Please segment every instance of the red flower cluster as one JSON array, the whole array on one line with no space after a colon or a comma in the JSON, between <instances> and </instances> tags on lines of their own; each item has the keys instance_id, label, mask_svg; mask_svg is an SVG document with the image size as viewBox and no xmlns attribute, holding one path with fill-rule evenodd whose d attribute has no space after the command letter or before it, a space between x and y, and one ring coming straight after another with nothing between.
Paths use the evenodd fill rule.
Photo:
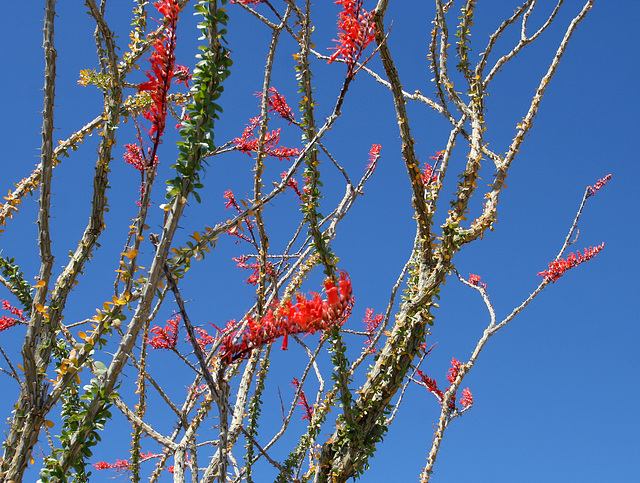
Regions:
<instances>
[{"instance_id":1,"label":"red flower cluster","mask_svg":"<svg viewBox=\"0 0 640 483\"><path fill-rule=\"evenodd\" d=\"M365 324L365 329L367 333L368 340L366 342L366 346L369 347L373 340L373 336L380 325L384 318L383 314L379 314L373 317L373 309L367 308L365 312L365 317L362 322ZM375 352L375 347L372 352L376 353Z\"/></svg>"},{"instance_id":2,"label":"red flower cluster","mask_svg":"<svg viewBox=\"0 0 640 483\"><path fill-rule=\"evenodd\" d=\"M421 371L417 369L417 373L421 379L421 382L426 386L429 391L435 395L439 402L442 402L444 396L444 392L438 388L436 380L429 377ZM451 368L446 375L450 383L448 390L455 381L463 364L459 361L453 358L451 362ZM462 391L461 405L466 409L473 405L473 396L468 387ZM453 393L449 406L450 409L455 410L456 408L456 395Z\"/></svg>"},{"instance_id":3,"label":"red flower cluster","mask_svg":"<svg viewBox=\"0 0 640 483\"><path fill-rule=\"evenodd\" d=\"M366 47L374 40L376 31L374 20L374 11L368 12L362 8L363 0L338 0L333 3L343 6L343 10L339 15L338 27L339 31L339 40L333 40L339 43L335 48L336 52L330 58L328 62L333 62L337 57L342 56L348 65L349 71L349 75L353 73L353 68L363 53Z\"/></svg>"},{"instance_id":4,"label":"red flower cluster","mask_svg":"<svg viewBox=\"0 0 640 483\"><path fill-rule=\"evenodd\" d=\"M274 111L282 118L289 121L289 123L294 122L294 116L292 110L288 105L285 98L279 93L275 87L270 87L269 90L270 94L268 99L269 111ZM256 94L261 96L261 93Z\"/></svg>"},{"instance_id":5,"label":"red flower cluster","mask_svg":"<svg viewBox=\"0 0 640 483\"><path fill-rule=\"evenodd\" d=\"M157 326L153 327L150 331L154 336L146 342L155 349L174 349L177 343L179 325L181 318L181 314L176 314L174 317L168 320L164 328Z\"/></svg>"},{"instance_id":6,"label":"red flower cluster","mask_svg":"<svg viewBox=\"0 0 640 483\"><path fill-rule=\"evenodd\" d=\"M232 190L228 190L223 193L223 198L227 200L225 205L225 209L228 209L232 207L235 208L238 213L242 213L242 209L237 202L233 193ZM248 216L245 221L250 231L252 231L254 227L253 223Z\"/></svg>"},{"instance_id":7,"label":"red flower cluster","mask_svg":"<svg viewBox=\"0 0 640 483\"><path fill-rule=\"evenodd\" d=\"M181 315L177 313L174 317L168 320L164 328L155 325L150 331L154 336L146 342L155 349L173 349L176 347L178 338L179 324L181 320ZM206 346L211 344L217 340L204 329L200 328L194 328L196 335L196 341L202 350L206 351ZM185 340L190 343L189 336Z\"/></svg>"},{"instance_id":8,"label":"red flower cluster","mask_svg":"<svg viewBox=\"0 0 640 483\"><path fill-rule=\"evenodd\" d=\"M461 369L462 364L461 362L454 358L452 358L451 364L452 368L448 370L447 377L451 385L452 384L453 384L459 373L460 367Z\"/></svg>"},{"instance_id":9,"label":"red flower cluster","mask_svg":"<svg viewBox=\"0 0 640 483\"><path fill-rule=\"evenodd\" d=\"M369 163L366 167L367 170L375 166L380 155L381 145L373 144L370 149L369 156Z\"/></svg>"},{"instance_id":10,"label":"red flower cluster","mask_svg":"<svg viewBox=\"0 0 640 483\"><path fill-rule=\"evenodd\" d=\"M293 190L300 199L302 199L302 194L298 187L298 183L296 179L292 177L288 180L287 186ZM285 172L281 173L281 177L283 180L286 176L287 174L286 170Z\"/></svg>"},{"instance_id":11,"label":"red flower cluster","mask_svg":"<svg viewBox=\"0 0 640 483\"><path fill-rule=\"evenodd\" d=\"M431 378L425 374L420 370L416 370L417 373L429 391L435 395L439 402L443 400L444 394L438 387L436 380Z\"/></svg>"},{"instance_id":12,"label":"red flower cluster","mask_svg":"<svg viewBox=\"0 0 640 483\"><path fill-rule=\"evenodd\" d=\"M184 83L187 88L189 88L189 84L188 81L192 79L193 75L190 72L189 68L179 64L176 64L173 74L176 84Z\"/></svg>"},{"instance_id":13,"label":"red flower cluster","mask_svg":"<svg viewBox=\"0 0 640 483\"><path fill-rule=\"evenodd\" d=\"M232 207L235 208L237 212L241 213L243 210L238 204L232 191L230 190L225 191L223 196L227 201L225 205L225 209L228 209ZM240 239L251 243L251 239L242 233L241 228L235 226L227 231L227 234L238 237ZM253 231L254 225L249 216L243 219L244 220L253 237ZM239 243L238 239L235 244Z\"/></svg>"},{"instance_id":14,"label":"red flower cluster","mask_svg":"<svg viewBox=\"0 0 640 483\"><path fill-rule=\"evenodd\" d=\"M437 160L436 164L437 164L443 160L445 151L443 150L444 151L440 151L436 152L436 156L430 156L430 159Z\"/></svg>"},{"instance_id":15,"label":"red flower cluster","mask_svg":"<svg viewBox=\"0 0 640 483\"><path fill-rule=\"evenodd\" d=\"M128 470L130 466L130 462L127 460L116 460L116 463L99 462L92 465L98 470L113 469L120 470L124 470L124 471Z\"/></svg>"},{"instance_id":16,"label":"red flower cluster","mask_svg":"<svg viewBox=\"0 0 640 483\"><path fill-rule=\"evenodd\" d=\"M188 389L188 390L190 394L194 394L196 397L200 397L202 395L207 391L208 391L208 385L205 383L199 385L195 387L192 384Z\"/></svg>"},{"instance_id":17,"label":"red flower cluster","mask_svg":"<svg viewBox=\"0 0 640 483\"><path fill-rule=\"evenodd\" d=\"M20 320L25 321L26 321L26 319L23 315L24 311L13 306L7 301L2 299L1 304L2 302L2 308L3 310L7 310L13 315L17 316Z\"/></svg>"},{"instance_id":18,"label":"red flower cluster","mask_svg":"<svg viewBox=\"0 0 640 483\"><path fill-rule=\"evenodd\" d=\"M270 156L276 157L280 160L285 159L290 160L291 157L299 154L298 148L275 147L278 145L280 136L280 129L278 129L266 134L264 142L264 153ZM250 119L250 123L245 129L240 138L234 138L232 142L235 144L237 149L250 155L250 152L257 152L259 142L254 133L255 129L260 125L260 117Z\"/></svg>"},{"instance_id":19,"label":"red flower cluster","mask_svg":"<svg viewBox=\"0 0 640 483\"><path fill-rule=\"evenodd\" d=\"M300 395L298 404L304 409L305 415L300 419L302 420L307 419L311 421L314 412L314 408L309 404L305 394L304 390L300 390ZM292 382L292 386L297 389L299 388L300 384L296 377Z\"/></svg>"},{"instance_id":20,"label":"red flower cluster","mask_svg":"<svg viewBox=\"0 0 640 483\"><path fill-rule=\"evenodd\" d=\"M601 245L589 248L584 250L584 254L580 254L578 250L576 254L572 253L565 259L558 259L551 262L550 261L548 270L540 272L536 275L541 276L554 283L567 271L595 257L604 247L604 241Z\"/></svg>"},{"instance_id":21,"label":"red flower cluster","mask_svg":"<svg viewBox=\"0 0 640 483\"><path fill-rule=\"evenodd\" d=\"M225 209L230 209L228 208L233 207L237 209L235 210L241 211L241 210L238 204L232 191L230 190L226 190L228 191L225 191L223 196L227 201L225 205Z\"/></svg>"},{"instance_id":22,"label":"red flower cluster","mask_svg":"<svg viewBox=\"0 0 640 483\"><path fill-rule=\"evenodd\" d=\"M425 166L421 177L424 185L427 186L431 183L435 182L436 181L438 177L437 173L434 173L433 170L432 166L425 162Z\"/></svg>"},{"instance_id":23,"label":"red flower cluster","mask_svg":"<svg viewBox=\"0 0 640 483\"><path fill-rule=\"evenodd\" d=\"M487 287L486 283L484 283L480 282L481 278L480 276L473 274L469 274L469 283L475 286L479 286L483 288L484 289L488 288Z\"/></svg>"},{"instance_id":24,"label":"red flower cluster","mask_svg":"<svg viewBox=\"0 0 640 483\"><path fill-rule=\"evenodd\" d=\"M119 472L126 472L129 470L131 463L127 460L116 460L116 463L99 462L91 465L98 470L113 469L117 470ZM140 453L140 458L142 462L149 460L153 458L160 458L163 454L154 454L149 452L147 453ZM166 468L169 473L174 473L174 465Z\"/></svg>"},{"instance_id":25,"label":"red flower cluster","mask_svg":"<svg viewBox=\"0 0 640 483\"><path fill-rule=\"evenodd\" d=\"M13 315L17 316L17 319L12 317L4 316L0 317L0 332L4 331L17 324L21 321L26 323L27 321L23 314L23 310L12 306L8 301L2 299L2 309L7 310Z\"/></svg>"},{"instance_id":26,"label":"red flower cluster","mask_svg":"<svg viewBox=\"0 0 640 483\"><path fill-rule=\"evenodd\" d=\"M259 276L260 265L257 261L250 263L246 263L249 258L246 254L241 256L242 257L232 258L232 260L236 261L239 268L246 269L250 269L254 271L252 275L245 281L247 284L254 285L258 282ZM271 262L266 262L266 272L268 276L276 276L275 270Z\"/></svg>"},{"instance_id":27,"label":"red flower cluster","mask_svg":"<svg viewBox=\"0 0 640 483\"><path fill-rule=\"evenodd\" d=\"M156 153L165 129L165 123L168 106L168 93L173 77L178 82L183 82L188 86L188 81L191 77L188 68L175 63L175 51L177 39L176 31L179 14L181 8L179 0L160 0L153 5L164 16L163 20L164 28L151 47L150 70L146 72L148 81L138 85L138 92L148 92L152 102L150 107L143 111L143 117L151 122L151 127L147 130L153 146L145 150L142 148L144 144L139 134L138 139L139 144L129 144L125 145L126 150L123 156L126 162L130 164L143 173L145 169L157 166L158 160Z\"/></svg>"},{"instance_id":28,"label":"red flower cluster","mask_svg":"<svg viewBox=\"0 0 640 483\"><path fill-rule=\"evenodd\" d=\"M438 165L443 160L445 151L438 151L435 156L430 156L430 159L435 160L435 162L432 166L425 162L425 166L423 170L422 179L424 185L427 186L431 183L435 182L438 177L437 173L435 172Z\"/></svg>"},{"instance_id":29,"label":"red flower cluster","mask_svg":"<svg viewBox=\"0 0 640 483\"><path fill-rule=\"evenodd\" d=\"M238 238L235 243L236 244L240 242L240 240L243 240L247 242L251 243L252 240L247 236L243 233L242 233L238 227L239 226L234 226L226 232L229 235L234 236ZM248 218L246 221L249 222Z\"/></svg>"},{"instance_id":30,"label":"red flower cluster","mask_svg":"<svg viewBox=\"0 0 640 483\"><path fill-rule=\"evenodd\" d=\"M346 272L341 272L337 285L333 280L329 280L324 283L327 300L322 300L319 294L313 293L311 301L298 293L295 304L288 300L281 304L276 304L274 309L269 309L262 319L256 320L252 317L248 317L246 327L242 332L233 332L224 337L221 347L221 359L229 363L247 358L254 349L273 342L279 337L283 337L283 350L287 349L287 336L301 333L312 334L318 331L326 331L338 324L342 324L350 314L353 303L351 282ZM235 321L231 321L228 326L234 325Z\"/></svg>"},{"instance_id":31,"label":"red flower cluster","mask_svg":"<svg viewBox=\"0 0 640 483\"><path fill-rule=\"evenodd\" d=\"M10 328L17 324L19 322L15 319L10 317L5 316L1 316L3 317L0 317L0 332L1 332Z\"/></svg>"},{"instance_id":32,"label":"red flower cluster","mask_svg":"<svg viewBox=\"0 0 640 483\"><path fill-rule=\"evenodd\" d=\"M460 401L460 403L463 407L467 408L473 405L473 396L469 388L465 388L462 393L462 397Z\"/></svg>"},{"instance_id":33,"label":"red flower cluster","mask_svg":"<svg viewBox=\"0 0 640 483\"><path fill-rule=\"evenodd\" d=\"M597 183L592 186L589 186L588 189L587 198L593 196L599 190L608 183L606 182L611 179L612 175L608 174L605 178L599 179Z\"/></svg>"},{"instance_id":34,"label":"red flower cluster","mask_svg":"<svg viewBox=\"0 0 640 483\"><path fill-rule=\"evenodd\" d=\"M194 328L194 330L199 337L196 337L196 341L200 347L203 352L206 352L206 346L212 344L216 341L215 337L210 335L205 329L199 328ZM191 341L187 337L187 342Z\"/></svg>"},{"instance_id":35,"label":"red flower cluster","mask_svg":"<svg viewBox=\"0 0 640 483\"><path fill-rule=\"evenodd\" d=\"M138 86L138 92L148 92L153 102L149 110L144 111L143 116L151 122L152 126L148 131L150 135L155 135L154 141L159 140L165 130L165 121L168 105L167 94L175 71L175 51L177 39L176 31L181 2L177 0L160 0L154 4L157 10L165 16L163 22L166 27L156 40L152 47L151 60L151 69L146 74L149 80Z\"/></svg>"},{"instance_id":36,"label":"red flower cluster","mask_svg":"<svg viewBox=\"0 0 640 483\"><path fill-rule=\"evenodd\" d=\"M126 162L141 172L144 172L148 165L156 166L158 162L158 158L156 155L154 158L154 162L149 164L145 157L141 148L136 144L126 144L124 146L126 150L123 156ZM150 155L150 149L149 149L147 154Z\"/></svg>"}]
</instances>

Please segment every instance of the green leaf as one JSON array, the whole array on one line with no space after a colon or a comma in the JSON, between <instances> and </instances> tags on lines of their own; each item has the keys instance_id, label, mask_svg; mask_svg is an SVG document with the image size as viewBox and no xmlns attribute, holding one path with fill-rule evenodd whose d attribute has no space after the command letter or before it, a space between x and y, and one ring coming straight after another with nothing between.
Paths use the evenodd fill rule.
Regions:
<instances>
[{"instance_id":1,"label":"green leaf","mask_svg":"<svg viewBox=\"0 0 640 483\"><path fill-rule=\"evenodd\" d=\"M107 367L104 363L100 361L96 361L94 364L96 369L95 370L95 375L97 376L101 376L105 374L108 368Z\"/></svg>"}]
</instances>

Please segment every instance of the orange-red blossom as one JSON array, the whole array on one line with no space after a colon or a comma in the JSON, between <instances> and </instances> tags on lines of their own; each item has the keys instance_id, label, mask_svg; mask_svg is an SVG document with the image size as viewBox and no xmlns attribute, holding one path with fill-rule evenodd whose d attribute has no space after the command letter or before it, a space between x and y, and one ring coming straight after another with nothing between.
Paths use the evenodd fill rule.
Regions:
<instances>
[{"instance_id":1,"label":"orange-red blossom","mask_svg":"<svg viewBox=\"0 0 640 483\"><path fill-rule=\"evenodd\" d=\"M322 299L319 294L313 293L311 299L297 293L295 304L290 300L274 304L261 319L257 320L249 315L245 328L240 332L236 331L224 337L220 350L224 361L228 363L247 358L253 350L273 342L279 337L283 337L283 349L287 349L287 336L298 334L313 334L318 331L327 331L336 325L344 323L350 314L353 303L351 282L346 272L341 272L337 283L333 280L324 281L326 300Z\"/></svg>"}]
</instances>

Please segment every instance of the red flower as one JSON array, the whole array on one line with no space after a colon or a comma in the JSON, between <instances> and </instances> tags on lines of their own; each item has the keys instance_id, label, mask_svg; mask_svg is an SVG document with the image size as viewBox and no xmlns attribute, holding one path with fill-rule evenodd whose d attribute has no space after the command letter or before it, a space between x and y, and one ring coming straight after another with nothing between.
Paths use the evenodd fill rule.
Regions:
<instances>
[{"instance_id":1,"label":"red flower","mask_svg":"<svg viewBox=\"0 0 640 483\"><path fill-rule=\"evenodd\" d=\"M375 36L374 11L368 12L362 8L363 0L338 0L333 3L343 6L343 10L340 14L338 23L339 35L339 40L334 40L339 43L335 48L336 52L331 57L328 62L333 62L337 57L342 56L348 65L348 75L353 74L354 66L362 55L366 47L374 40Z\"/></svg>"},{"instance_id":2,"label":"red flower","mask_svg":"<svg viewBox=\"0 0 640 483\"><path fill-rule=\"evenodd\" d=\"M275 147L278 145L280 136L280 129L278 129L266 134L264 141L263 152L268 155L279 158L280 160L285 159L289 160L293 156L297 156L300 151L296 148ZM259 143L258 139L254 137L254 131L259 125L261 118L257 117L251 119L240 138L235 138L231 141L236 145L237 149L250 155L250 152L257 152L259 147Z\"/></svg>"},{"instance_id":3,"label":"red flower","mask_svg":"<svg viewBox=\"0 0 640 483\"><path fill-rule=\"evenodd\" d=\"M465 408L467 408L473 405L473 396L469 388L465 388L462 393L462 397L460 401L460 404Z\"/></svg>"},{"instance_id":4,"label":"red flower","mask_svg":"<svg viewBox=\"0 0 640 483\"><path fill-rule=\"evenodd\" d=\"M240 333L232 332L223 338L221 346L221 358L228 363L247 358L254 349L273 342L279 337L283 337L283 349L287 349L287 336L302 333L313 334L317 331L326 331L337 325L342 324L349 317L353 303L351 283L346 273L342 272L337 287L334 281L326 281L327 302L323 301L318 293L313 293L311 300L298 293L295 304L289 300L281 304L276 302L259 321L248 315L245 329ZM234 324L227 324L229 328Z\"/></svg>"},{"instance_id":5,"label":"red flower","mask_svg":"<svg viewBox=\"0 0 640 483\"><path fill-rule=\"evenodd\" d=\"M597 183L592 186L590 186L586 189L588 189L587 198L592 196L599 190L608 183L606 182L611 179L612 175L608 174L605 178L599 179Z\"/></svg>"},{"instance_id":6,"label":"red flower","mask_svg":"<svg viewBox=\"0 0 640 483\"><path fill-rule=\"evenodd\" d=\"M128 470L130 466L130 462L127 460L116 460L116 463L99 462L92 465L98 470L111 469L122 470Z\"/></svg>"},{"instance_id":7,"label":"red flower","mask_svg":"<svg viewBox=\"0 0 640 483\"><path fill-rule=\"evenodd\" d=\"M142 461L146 461L153 458L158 458L162 456L164 456L163 455L159 453L155 453L155 454L148 451L146 454L141 452L139 454Z\"/></svg>"},{"instance_id":8,"label":"red flower","mask_svg":"<svg viewBox=\"0 0 640 483\"><path fill-rule=\"evenodd\" d=\"M126 472L129 470L131 463L127 460L116 460L116 463L99 462L91 465L98 470L113 469L117 470L119 472ZM153 458L158 458L162 456L162 454L154 454L150 452L146 453L147 454L141 452L139 455L142 462L149 460ZM172 472L171 467L166 469L170 472Z\"/></svg>"},{"instance_id":9,"label":"red flower","mask_svg":"<svg viewBox=\"0 0 640 483\"><path fill-rule=\"evenodd\" d=\"M253 151L253 150L257 149L257 140L254 138L252 141L253 132L259 124L260 119L261 118L258 117L250 119L250 124L245 128L241 137L239 138L234 138L232 142L236 144L237 149L243 152Z\"/></svg>"},{"instance_id":10,"label":"red flower","mask_svg":"<svg viewBox=\"0 0 640 483\"><path fill-rule=\"evenodd\" d=\"M369 163L366 167L367 170L375 166L380 155L381 145L373 144L370 149L369 156Z\"/></svg>"},{"instance_id":11,"label":"red flower","mask_svg":"<svg viewBox=\"0 0 640 483\"><path fill-rule=\"evenodd\" d=\"M17 324L19 322L15 319L10 317L5 316L1 316L3 317L0 317L0 332L1 332L10 328Z\"/></svg>"},{"instance_id":12,"label":"red flower","mask_svg":"<svg viewBox=\"0 0 640 483\"><path fill-rule=\"evenodd\" d=\"M576 254L572 253L565 259L558 259L551 262L550 261L548 270L540 272L537 274L554 283L567 271L595 257L604 247L604 242L599 246L595 247L585 248L583 256L578 250Z\"/></svg>"},{"instance_id":13,"label":"red flower","mask_svg":"<svg viewBox=\"0 0 640 483\"><path fill-rule=\"evenodd\" d=\"M285 160L289 161L291 157L297 157L299 153L299 148L292 148L280 147L278 148L269 148L265 150L266 154L270 155L270 156L278 158L280 160L287 159Z\"/></svg>"},{"instance_id":14,"label":"red flower","mask_svg":"<svg viewBox=\"0 0 640 483\"><path fill-rule=\"evenodd\" d=\"M232 258L232 260L236 261L239 268L246 269L251 269L255 271L246 281L247 284L255 285L259 279L259 275L260 265L257 261L252 263L246 263L249 257L245 255L241 255L243 256L236 258ZM267 262L265 267L267 276L276 276L275 270L271 262Z\"/></svg>"},{"instance_id":15,"label":"red flower","mask_svg":"<svg viewBox=\"0 0 640 483\"><path fill-rule=\"evenodd\" d=\"M208 334L207 330L200 328L194 328L194 330L199 337L196 338L196 341L204 353L206 350L206 346L214 343L216 339L212 336ZM190 342L190 338L184 339L188 342Z\"/></svg>"},{"instance_id":16,"label":"red flower","mask_svg":"<svg viewBox=\"0 0 640 483\"><path fill-rule=\"evenodd\" d=\"M289 121L290 124L294 120L294 116L292 110L288 105L285 98L279 93L275 87L270 87L269 89L270 95L268 101L269 111L274 111L282 118ZM258 95L262 95L259 92Z\"/></svg>"},{"instance_id":17,"label":"red flower","mask_svg":"<svg viewBox=\"0 0 640 483\"><path fill-rule=\"evenodd\" d=\"M164 17L163 22L164 28L153 44L151 50L150 67L146 74L148 81L138 85L138 92L148 92L151 99L151 104L149 108L143 111L143 117L151 122L151 127L146 129L151 139L152 145L145 154L142 139L138 135L139 145L129 144L125 145L126 151L124 155L124 160L143 173L146 168L157 166L157 160L156 153L165 129L165 123L168 106L168 92L174 74L178 82L184 82L188 87L189 69L183 66L176 67L175 60L175 51L177 38L176 33L179 12L181 8L179 0L160 0L153 5Z\"/></svg>"},{"instance_id":18,"label":"red flower","mask_svg":"<svg viewBox=\"0 0 640 483\"><path fill-rule=\"evenodd\" d=\"M426 186L438 180L438 176L435 170L436 166L443 160L445 151L438 151L435 156L430 156L430 159L436 160L433 166L426 163L423 170L422 179L424 185Z\"/></svg>"},{"instance_id":19,"label":"red flower","mask_svg":"<svg viewBox=\"0 0 640 483\"><path fill-rule=\"evenodd\" d=\"M243 211L237 202L233 193L231 190L225 191L223 196L227 201L225 205L225 210L233 206L239 214ZM227 234L238 237L240 239L251 243L251 239L242 233L242 229L238 226L234 226L226 232ZM254 225L250 218L246 217L243 221L246 223L247 227L253 237L253 231ZM239 243L238 239L235 244Z\"/></svg>"},{"instance_id":20,"label":"red flower","mask_svg":"<svg viewBox=\"0 0 640 483\"><path fill-rule=\"evenodd\" d=\"M7 310L13 315L17 316L21 321L25 322L28 320L24 317L23 313L24 311L13 306L6 300L1 300L3 310Z\"/></svg>"},{"instance_id":21,"label":"red flower","mask_svg":"<svg viewBox=\"0 0 640 483\"><path fill-rule=\"evenodd\" d=\"M462 367L462 363L454 358L452 358L451 364L452 368L448 370L447 377L450 383L453 384L458 375L460 368Z\"/></svg>"},{"instance_id":22,"label":"red flower","mask_svg":"<svg viewBox=\"0 0 640 483\"><path fill-rule=\"evenodd\" d=\"M327 304L331 307L337 307L340 303L340 298L339 294L338 289L333 281L327 281L325 285L327 297Z\"/></svg>"},{"instance_id":23,"label":"red flower","mask_svg":"<svg viewBox=\"0 0 640 483\"><path fill-rule=\"evenodd\" d=\"M240 242L240 240L243 240L247 242L251 243L251 239L239 230L238 226L235 226L225 232L229 235L234 236L238 238L235 243L236 244ZM246 221L249 222L248 218Z\"/></svg>"},{"instance_id":24,"label":"red flower","mask_svg":"<svg viewBox=\"0 0 640 483\"><path fill-rule=\"evenodd\" d=\"M236 208L237 211L242 211L236 201L233 192L230 190L226 190L228 191L225 191L223 196L227 201L225 205L225 209L232 207Z\"/></svg>"},{"instance_id":25,"label":"red flower","mask_svg":"<svg viewBox=\"0 0 640 483\"><path fill-rule=\"evenodd\" d=\"M183 122L187 121L191 119L189 115L188 114L184 114L183 119L180 123L176 124L175 128L177 129L181 129L183 126Z\"/></svg>"},{"instance_id":26,"label":"red flower","mask_svg":"<svg viewBox=\"0 0 640 483\"><path fill-rule=\"evenodd\" d=\"M438 175L437 174L433 172L432 166L425 162L425 166L423 170L422 179L424 185L426 186L436 181L438 177Z\"/></svg>"},{"instance_id":27,"label":"red flower","mask_svg":"<svg viewBox=\"0 0 640 483\"><path fill-rule=\"evenodd\" d=\"M436 151L436 156L431 156L430 159L437 160L437 162L441 162L443 159L445 151L438 151L437 153Z\"/></svg>"},{"instance_id":28,"label":"red flower","mask_svg":"<svg viewBox=\"0 0 640 483\"><path fill-rule=\"evenodd\" d=\"M300 394L298 404L304 409L305 415L300 419L302 420L307 419L311 421L314 412L314 408L309 404L303 389L298 393ZM297 389L301 386L299 382L295 376L292 382L292 386Z\"/></svg>"},{"instance_id":29,"label":"red flower","mask_svg":"<svg viewBox=\"0 0 640 483\"><path fill-rule=\"evenodd\" d=\"M291 177L287 183L287 186L293 190L300 199L302 199L302 194L299 189L297 180L295 178ZM281 174L281 178L285 180L287 173L286 171Z\"/></svg>"},{"instance_id":30,"label":"red flower","mask_svg":"<svg viewBox=\"0 0 640 483\"><path fill-rule=\"evenodd\" d=\"M17 319L12 317L4 316L0 316L0 332L1 332L10 328L21 322L27 322L27 320L23 314L23 310L12 306L8 301L2 299L2 309L7 310L13 315L17 316Z\"/></svg>"},{"instance_id":31,"label":"red flower","mask_svg":"<svg viewBox=\"0 0 640 483\"><path fill-rule=\"evenodd\" d=\"M176 31L179 13L181 9L179 0L161 0L153 4L163 16L164 29L152 46L150 70L146 72L148 81L138 86L138 92L148 92L152 101L151 107L143 112L143 116L152 123L151 128L147 130L153 141L153 145L151 159L155 159L156 152L165 128L165 122L168 106L168 93L175 70L175 51L177 39ZM180 78L188 76L188 68L184 74L185 67L180 66Z\"/></svg>"},{"instance_id":32,"label":"red flower","mask_svg":"<svg viewBox=\"0 0 640 483\"><path fill-rule=\"evenodd\" d=\"M164 328L157 326L153 327L150 331L154 336L147 342L155 349L174 349L177 343L177 340L179 325L181 318L181 314L176 314L174 317L168 320Z\"/></svg>"},{"instance_id":33,"label":"red flower","mask_svg":"<svg viewBox=\"0 0 640 483\"><path fill-rule=\"evenodd\" d=\"M365 329L367 333L368 341L367 339L366 343L367 348L372 343L374 334L380 325L384 318L383 314L379 314L373 317L373 309L367 308L365 312L365 318L362 320L365 325Z\"/></svg>"},{"instance_id":34,"label":"red flower","mask_svg":"<svg viewBox=\"0 0 640 483\"><path fill-rule=\"evenodd\" d=\"M480 276L473 274L469 274L469 283L475 286L481 286L484 290L485 288L486 290L487 286L485 283L480 282L481 278Z\"/></svg>"},{"instance_id":35,"label":"red flower","mask_svg":"<svg viewBox=\"0 0 640 483\"><path fill-rule=\"evenodd\" d=\"M175 79L176 84L180 83L184 83L187 88L189 88L188 81L194 76L190 72L189 68L179 64L176 64L174 72L173 71L173 76Z\"/></svg>"},{"instance_id":36,"label":"red flower","mask_svg":"<svg viewBox=\"0 0 640 483\"><path fill-rule=\"evenodd\" d=\"M442 402L445 393L438 388L436 380L429 377L417 369L416 373L420 376L422 383L426 386L429 391L435 395L439 402ZM450 390L452 386L459 374L459 372L463 365L461 362L453 358L451 362L451 369L447 372L447 377L450 383L448 390ZM460 402L463 408L469 408L473 403L473 396L470 390L467 388L463 390ZM450 411L456 412L456 393L454 392L451 396L448 407Z\"/></svg>"},{"instance_id":37,"label":"red flower","mask_svg":"<svg viewBox=\"0 0 640 483\"><path fill-rule=\"evenodd\" d=\"M124 146L126 150L123 156L126 162L131 165L136 169L142 172L146 169L147 164L143 156L142 149L136 144L125 144Z\"/></svg>"},{"instance_id":38,"label":"red flower","mask_svg":"<svg viewBox=\"0 0 640 483\"><path fill-rule=\"evenodd\" d=\"M420 376L421 380L425 385L429 391L435 395L439 401L442 401L444 394L438 387L436 380L432 379L421 371L417 369L417 374Z\"/></svg>"}]
</instances>

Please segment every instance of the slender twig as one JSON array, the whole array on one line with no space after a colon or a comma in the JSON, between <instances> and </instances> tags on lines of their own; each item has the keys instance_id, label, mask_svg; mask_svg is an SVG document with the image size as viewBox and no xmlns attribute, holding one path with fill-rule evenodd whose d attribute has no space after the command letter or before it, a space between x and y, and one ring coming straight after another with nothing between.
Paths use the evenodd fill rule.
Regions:
<instances>
[{"instance_id":1,"label":"slender twig","mask_svg":"<svg viewBox=\"0 0 640 483\"><path fill-rule=\"evenodd\" d=\"M426 465L421 474L421 481L428 481L432 473L445 431L453 418L458 416L468 408L461 411L453 410L450 406L450 401L459 388L464 378L472 368L489 339L510 322L532 302L550 282L547 278L543 279L536 288L521 304L516 307L501 321L497 322L495 310L484 287L473 284L461 277L456 270L457 278L466 285L478 291L482 297L488 312L490 321L476 345L468 362L462 365L455 380L446 392L441 404L441 413ZM589 193L589 188L584 193L581 203L559 253L556 258L560 258L565 252L576 229Z\"/></svg>"}]
</instances>

